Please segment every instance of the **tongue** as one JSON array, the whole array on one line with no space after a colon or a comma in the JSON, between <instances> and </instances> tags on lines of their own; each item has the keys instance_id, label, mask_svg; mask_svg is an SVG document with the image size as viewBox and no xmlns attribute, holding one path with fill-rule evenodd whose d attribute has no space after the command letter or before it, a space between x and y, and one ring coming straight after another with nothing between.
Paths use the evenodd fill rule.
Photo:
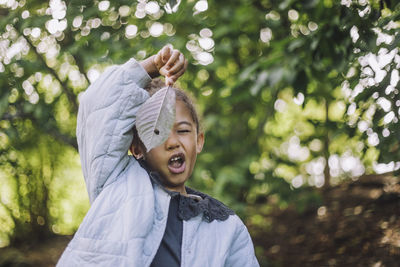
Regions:
<instances>
[{"instance_id":1,"label":"tongue","mask_svg":"<svg viewBox=\"0 0 400 267\"><path fill-rule=\"evenodd\" d=\"M169 164L168 165L168 169L169 169L171 173L176 174L177 174L181 173L185 171L185 162L173 161L175 162L173 162Z\"/></svg>"},{"instance_id":2,"label":"tongue","mask_svg":"<svg viewBox=\"0 0 400 267\"><path fill-rule=\"evenodd\" d=\"M178 168L182 166L182 162L180 161L173 161L170 165L174 168Z\"/></svg>"}]
</instances>

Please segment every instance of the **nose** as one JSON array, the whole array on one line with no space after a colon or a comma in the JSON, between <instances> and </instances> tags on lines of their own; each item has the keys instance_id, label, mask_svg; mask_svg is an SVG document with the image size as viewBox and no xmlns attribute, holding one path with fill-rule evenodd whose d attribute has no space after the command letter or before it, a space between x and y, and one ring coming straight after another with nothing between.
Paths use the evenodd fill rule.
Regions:
<instances>
[{"instance_id":1,"label":"nose","mask_svg":"<svg viewBox=\"0 0 400 267\"><path fill-rule=\"evenodd\" d=\"M168 138L165 143L166 149L168 150L172 150L178 148L180 146L179 141L177 135L173 132L171 132L170 136Z\"/></svg>"}]
</instances>

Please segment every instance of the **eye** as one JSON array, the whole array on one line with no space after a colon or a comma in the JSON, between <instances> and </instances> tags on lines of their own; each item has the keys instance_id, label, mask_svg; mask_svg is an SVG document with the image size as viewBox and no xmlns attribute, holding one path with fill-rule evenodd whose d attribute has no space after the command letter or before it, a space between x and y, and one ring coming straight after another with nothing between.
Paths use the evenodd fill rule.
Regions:
<instances>
[{"instance_id":1,"label":"eye","mask_svg":"<svg viewBox=\"0 0 400 267\"><path fill-rule=\"evenodd\" d=\"M183 129L181 130L176 131L179 133L183 133L181 134L185 133L189 133L191 131L187 129Z\"/></svg>"}]
</instances>

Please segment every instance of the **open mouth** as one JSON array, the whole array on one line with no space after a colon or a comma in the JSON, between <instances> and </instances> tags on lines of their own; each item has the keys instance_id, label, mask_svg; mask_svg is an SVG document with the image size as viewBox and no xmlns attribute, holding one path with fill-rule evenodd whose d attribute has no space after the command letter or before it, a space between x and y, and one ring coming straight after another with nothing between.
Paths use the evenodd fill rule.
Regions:
<instances>
[{"instance_id":1,"label":"open mouth","mask_svg":"<svg viewBox=\"0 0 400 267\"><path fill-rule=\"evenodd\" d=\"M169 169L171 173L177 174L181 173L185 171L185 155L182 153L177 153L179 154L175 154L169 159L168 164L168 169Z\"/></svg>"}]
</instances>

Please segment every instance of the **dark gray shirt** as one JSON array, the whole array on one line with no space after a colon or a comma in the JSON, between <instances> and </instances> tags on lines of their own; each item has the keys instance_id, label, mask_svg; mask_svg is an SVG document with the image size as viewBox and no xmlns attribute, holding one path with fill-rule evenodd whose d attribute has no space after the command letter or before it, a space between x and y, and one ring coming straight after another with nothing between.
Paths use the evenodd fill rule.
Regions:
<instances>
[{"instance_id":1,"label":"dark gray shirt","mask_svg":"<svg viewBox=\"0 0 400 267\"><path fill-rule=\"evenodd\" d=\"M172 195L170 203L166 228L162 241L154 258L152 262L151 267L179 267L181 262L181 250L182 240L183 226L183 222L178 216L179 202L180 194Z\"/></svg>"}]
</instances>

